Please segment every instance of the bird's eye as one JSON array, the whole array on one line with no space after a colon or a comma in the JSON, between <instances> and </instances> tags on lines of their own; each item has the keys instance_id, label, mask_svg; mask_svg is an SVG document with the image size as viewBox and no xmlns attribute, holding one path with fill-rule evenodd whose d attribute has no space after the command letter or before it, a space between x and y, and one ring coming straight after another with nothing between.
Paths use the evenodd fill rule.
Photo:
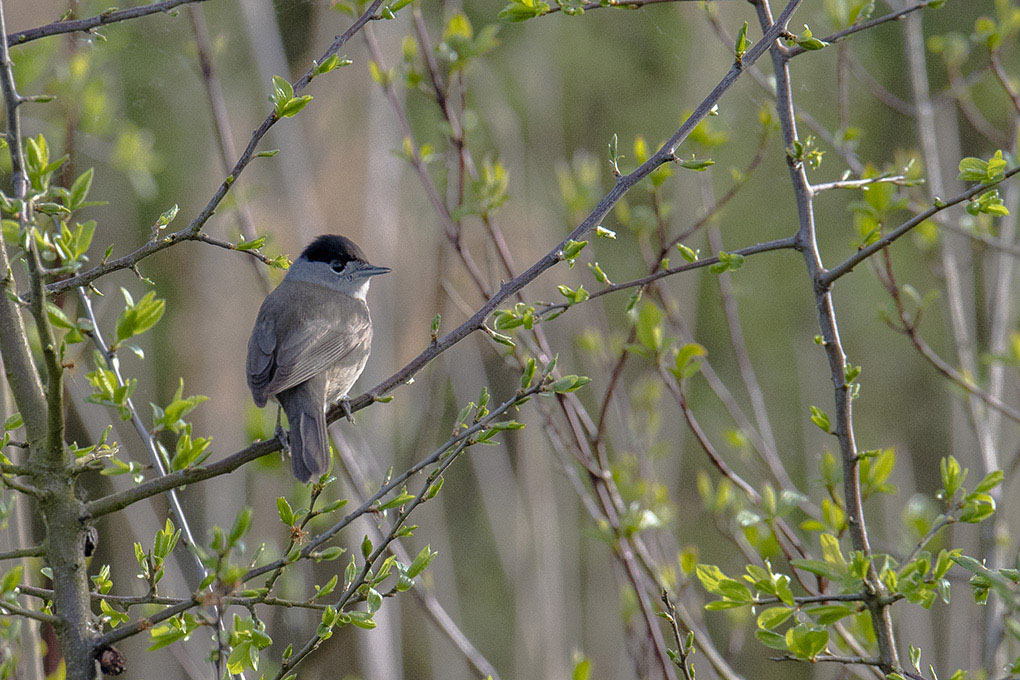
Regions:
<instances>
[{"instance_id":1,"label":"bird's eye","mask_svg":"<svg viewBox=\"0 0 1020 680\"><path fill-rule=\"evenodd\" d=\"M330 265L334 272L340 273L345 269L346 263L341 260L337 259L332 261Z\"/></svg>"}]
</instances>

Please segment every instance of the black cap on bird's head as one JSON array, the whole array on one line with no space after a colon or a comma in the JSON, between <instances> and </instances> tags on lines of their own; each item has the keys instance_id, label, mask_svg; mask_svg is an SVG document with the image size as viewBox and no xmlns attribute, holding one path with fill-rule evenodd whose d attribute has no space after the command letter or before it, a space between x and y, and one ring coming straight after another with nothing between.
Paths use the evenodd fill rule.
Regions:
<instances>
[{"instance_id":1,"label":"black cap on bird's head","mask_svg":"<svg viewBox=\"0 0 1020 680\"><path fill-rule=\"evenodd\" d=\"M328 264L336 271L356 271L361 276L372 276L388 272L388 268L371 266L363 251L350 239L340 235L328 234L319 236L305 248L300 257L310 262L323 262ZM355 263L357 267L347 268L348 263Z\"/></svg>"},{"instance_id":2,"label":"black cap on bird's head","mask_svg":"<svg viewBox=\"0 0 1020 680\"><path fill-rule=\"evenodd\" d=\"M367 263L367 259L363 251L349 238L339 235L328 234L319 236L302 251L301 257L313 262L317 261L330 263L336 260L341 260L345 265L348 261L355 260Z\"/></svg>"}]
</instances>

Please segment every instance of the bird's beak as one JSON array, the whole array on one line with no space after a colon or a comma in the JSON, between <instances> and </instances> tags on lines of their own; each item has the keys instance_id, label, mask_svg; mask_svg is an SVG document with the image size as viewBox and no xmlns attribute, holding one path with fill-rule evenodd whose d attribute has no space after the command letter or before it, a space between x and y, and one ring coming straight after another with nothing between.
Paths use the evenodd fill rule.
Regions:
<instances>
[{"instance_id":1,"label":"bird's beak","mask_svg":"<svg viewBox=\"0 0 1020 680\"><path fill-rule=\"evenodd\" d=\"M387 273L391 271L391 269L387 267L369 265L365 265L358 270L358 276L366 278Z\"/></svg>"}]
</instances>

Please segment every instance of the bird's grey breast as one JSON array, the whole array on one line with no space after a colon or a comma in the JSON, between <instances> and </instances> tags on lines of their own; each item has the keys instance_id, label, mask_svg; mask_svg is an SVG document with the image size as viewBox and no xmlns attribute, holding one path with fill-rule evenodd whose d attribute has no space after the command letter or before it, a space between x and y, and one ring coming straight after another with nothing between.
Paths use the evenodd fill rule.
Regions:
<instances>
[{"instance_id":1,"label":"bird's grey breast","mask_svg":"<svg viewBox=\"0 0 1020 680\"><path fill-rule=\"evenodd\" d=\"M347 396L351 388L363 372L371 350L372 326L368 325L360 342L345 356L333 364L327 371L327 404Z\"/></svg>"},{"instance_id":2,"label":"bird's grey breast","mask_svg":"<svg viewBox=\"0 0 1020 680\"><path fill-rule=\"evenodd\" d=\"M332 400L344 396L363 370L369 354L371 341L371 326L368 309L365 302L326 287L310 283L285 279L263 304L249 348L248 365L248 379L257 403L263 403L267 397L300 384L317 375L326 376L327 399Z\"/></svg>"}]
</instances>

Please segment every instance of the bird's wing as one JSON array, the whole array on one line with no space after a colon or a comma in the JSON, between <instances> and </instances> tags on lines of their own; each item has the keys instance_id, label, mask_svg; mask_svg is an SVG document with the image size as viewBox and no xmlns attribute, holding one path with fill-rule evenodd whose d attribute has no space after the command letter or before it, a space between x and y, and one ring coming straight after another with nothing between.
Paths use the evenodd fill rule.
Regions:
<instances>
[{"instance_id":1,"label":"bird's wing","mask_svg":"<svg viewBox=\"0 0 1020 680\"><path fill-rule=\"evenodd\" d=\"M318 286L304 284L297 288L285 281L267 299L263 306L249 345L247 365L248 381L257 402L263 403L270 396L300 384L339 361L356 349L371 341L371 329L367 306L361 301ZM290 295L276 294L283 286L291 287Z\"/></svg>"}]
</instances>

